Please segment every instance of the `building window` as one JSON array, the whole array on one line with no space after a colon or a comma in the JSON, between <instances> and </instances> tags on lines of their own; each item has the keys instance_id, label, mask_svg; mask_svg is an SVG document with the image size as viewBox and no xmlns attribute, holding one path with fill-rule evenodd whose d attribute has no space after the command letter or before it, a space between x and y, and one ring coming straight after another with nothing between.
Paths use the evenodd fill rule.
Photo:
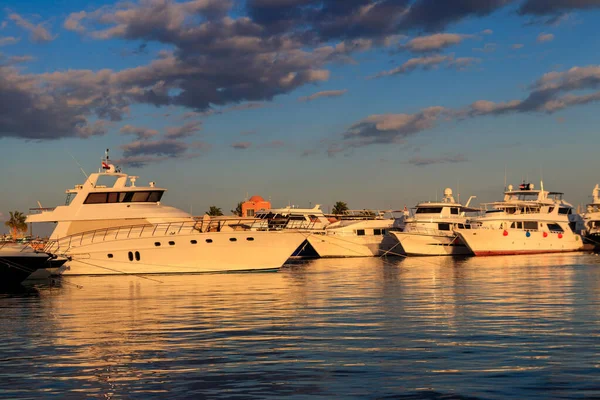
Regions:
<instances>
[{"instance_id":1,"label":"building window","mask_svg":"<svg viewBox=\"0 0 600 400\"><path fill-rule=\"evenodd\" d=\"M247 212L247 216L250 217L254 217L255 215L255 210L253 209L248 209Z\"/></svg>"}]
</instances>

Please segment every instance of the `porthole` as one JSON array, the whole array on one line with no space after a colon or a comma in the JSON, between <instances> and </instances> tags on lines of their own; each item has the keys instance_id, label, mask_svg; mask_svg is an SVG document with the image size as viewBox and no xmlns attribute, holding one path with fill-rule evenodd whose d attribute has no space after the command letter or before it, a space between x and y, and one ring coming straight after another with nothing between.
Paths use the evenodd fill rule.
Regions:
<instances>
[{"instance_id":1,"label":"porthole","mask_svg":"<svg viewBox=\"0 0 600 400\"><path fill-rule=\"evenodd\" d=\"M234 242L238 240L235 238L232 238L228 239L232 242Z\"/></svg>"},{"instance_id":2,"label":"porthole","mask_svg":"<svg viewBox=\"0 0 600 400\"><path fill-rule=\"evenodd\" d=\"M175 242L173 241L169 241L169 245L173 246L174 244L175 246Z\"/></svg>"},{"instance_id":3,"label":"porthole","mask_svg":"<svg viewBox=\"0 0 600 400\"><path fill-rule=\"evenodd\" d=\"M156 242L153 244L157 247L161 246L161 242Z\"/></svg>"},{"instance_id":4,"label":"porthole","mask_svg":"<svg viewBox=\"0 0 600 400\"><path fill-rule=\"evenodd\" d=\"M249 241L254 241L254 238L252 237L247 237L246 240Z\"/></svg>"},{"instance_id":5,"label":"porthole","mask_svg":"<svg viewBox=\"0 0 600 400\"><path fill-rule=\"evenodd\" d=\"M206 243L211 243L214 241L211 239L206 239Z\"/></svg>"},{"instance_id":6,"label":"porthole","mask_svg":"<svg viewBox=\"0 0 600 400\"><path fill-rule=\"evenodd\" d=\"M193 244L197 244L197 241L195 240L190 240L190 243Z\"/></svg>"},{"instance_id":7,"label":"porthole","mask_svg":"<svg viewBox=\"0 0 600 400\"><path fill-rule=\"evenodd\" d=\"M113 258L113 254L110 253L108 254L107 255L108 258Z\"/></svg>"},{"instance_id":8,"label":"porthole","mask_svg":"<svg viewBox=\"0 0 600 400\"><path fill-rule=\"evenodd\" d=\"M128 252L128 257L130 261L133 261L134 257L132 252L130 252L132 251Z\"/></svg>"},{"instance_id":9,"label":"porthole","mask_svg":"<svg viewBox=\"0 0 600 400\"><path fill-rule=\"evenodd\" d=\"M140 255L139 251L136 251L135 253L135 257L136 261L140 261Z\"/></svg>"}]
</instances>

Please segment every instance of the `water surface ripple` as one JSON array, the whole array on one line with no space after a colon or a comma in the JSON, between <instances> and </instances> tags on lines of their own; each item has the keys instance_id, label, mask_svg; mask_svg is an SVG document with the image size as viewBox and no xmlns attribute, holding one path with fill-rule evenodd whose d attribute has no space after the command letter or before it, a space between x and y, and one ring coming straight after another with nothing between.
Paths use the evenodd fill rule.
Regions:
<instances>
[{"instance_id":1,"label":"water surface ripple","mask_svg":"<svg viewBox=\"0 0 600 400\"><path fill-rule=\"evenodd\" d=\"M584 254L453 259L445 258L323 259L289 265L275 273L152 276L147 279L132 276L72 277L53 285L43 282L21 291L0 294L0 398L112 398L117 399L182 398L260 399L271 398L423 399L492 399L515 398L566 399L600 397L600 257Z\"/></svg>"}]
</instances>

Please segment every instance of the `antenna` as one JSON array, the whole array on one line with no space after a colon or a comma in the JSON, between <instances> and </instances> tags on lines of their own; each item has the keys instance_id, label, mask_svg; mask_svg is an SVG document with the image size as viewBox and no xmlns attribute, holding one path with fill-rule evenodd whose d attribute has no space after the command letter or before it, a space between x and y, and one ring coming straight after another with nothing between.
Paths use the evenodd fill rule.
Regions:
<instances>
[{"instance_id":1,"label":"antenna","mask_svg":"<svg viewBox=\"0 0 600 400\"><path fill-rule=\"evenodd\" d=\"M507 166L505 163L504 178L504 191L508 190L507 189Z\"/></svg>"},{"instance_id":2,"label":"antenna","mask_svg":"<svg viewBox=\"0 0 600 400\"><path fill-rule=\"evenodd\" d=\"M72 158L79 167L84 176L88 179L88 174L86 173L81 165L71 153L66 149L65 150Z\"/></svg>"}]
</instances>

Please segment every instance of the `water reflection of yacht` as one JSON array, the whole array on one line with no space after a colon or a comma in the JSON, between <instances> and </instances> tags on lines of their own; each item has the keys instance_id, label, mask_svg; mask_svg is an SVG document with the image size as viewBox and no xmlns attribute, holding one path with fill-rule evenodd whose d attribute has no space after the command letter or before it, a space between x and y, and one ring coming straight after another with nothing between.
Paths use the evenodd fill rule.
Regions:
<instances>
[{"instance_id":1,"label":"water reflection of yacht","mask_svg":"<svg viewBox=\"0 0 600 400\"><path fill-rule=\"evenodd\" d=\"M471 254L470 250L454 232L455 228L465 229L471 227L468 223L466 213L472 213L480 210L468 207L470 202L475 196L471 196L465 206L455 201L451 188L445 188L444 197L440 202L425 202L417 204L414 217L407 219L404 230L391 232L400 242L403 250L407 255L430 256L457 255L466 255Z\"/></svg>"},{"instance_id":2,"label":"water reflection of yacht","mask_svg":"<svg viewBox=\"0 0 600 400\"><path fill-rule=\"evenodd\" d=\"M503 201L490 203L491 207L483 216L472 220L478 224L477 229L456 229L457 233L475 255L503 255L578 251L583 249L583 242L581 236L575 232L578 224L571 205L562 199L563 193L545 191L542 186L540 190L535 190L533 184L523 184L516 191L511 184L505 193Z\"/></svg>"},{"instance_id":3,"label":"water reflection of yacht","mask_svg":"<svg viewBox=\"0 0 600 400\"><path fill-rule=\"evenodd\" d=\"M585 226L585 234L586 242L594 246L595 250L600 249L600 186L597 184L594 188L592 194L593 198L592 203L588 204L586 208L586 211L583 215Z\"/></svg>"},{"instance_id":4,"label":"water reflection of yacht","mask_svg":"<svg viewBox=\"0 0 600 400\"><path fill-rule=\"evenodd\" d=\"M252 231L235 229L233 222L224 223L207 219L197 221L190 215L176 208L163 205L160 201L166 189L156 187L152 181L147 187L136 186L136 177L117 171L106 156L100 172L90 174L85 183L67 191L67 204L53 209L43 209L37 214L28 215L27 222L57 222L45 250L52 253L67 256L69 260L64 267L64 274L107 274L188 273L272 269L280 267L306 237L294 230L271 232Z\"/></svg>"}]
</instances>

